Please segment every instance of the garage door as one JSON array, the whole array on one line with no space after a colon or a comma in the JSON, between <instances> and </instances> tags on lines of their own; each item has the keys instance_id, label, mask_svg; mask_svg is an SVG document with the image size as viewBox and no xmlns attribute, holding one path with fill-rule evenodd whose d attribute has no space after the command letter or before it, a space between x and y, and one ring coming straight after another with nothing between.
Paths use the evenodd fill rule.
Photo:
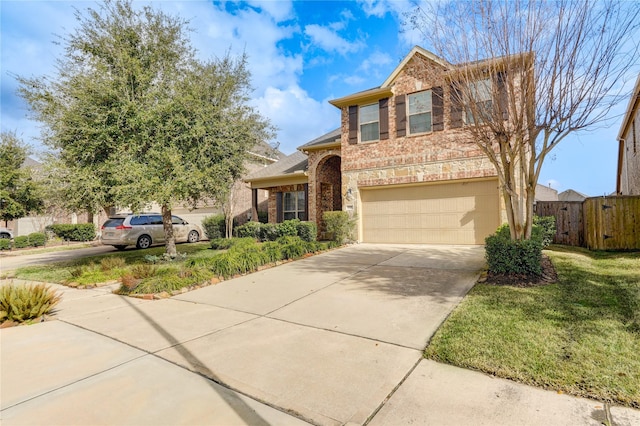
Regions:
<instances>
[{"instance_id":1,"label":"garage door","mask_svg":"<svg viewBox=\"0 0 640 426\"><path fill-rule=\"evenodd\" d=\"M462 182L376 189L361 189L363 232L363 242L386 243L462 244L484 244L485 237L494 232L499 224L498 180Z\"/></svg>"}]
</instances>

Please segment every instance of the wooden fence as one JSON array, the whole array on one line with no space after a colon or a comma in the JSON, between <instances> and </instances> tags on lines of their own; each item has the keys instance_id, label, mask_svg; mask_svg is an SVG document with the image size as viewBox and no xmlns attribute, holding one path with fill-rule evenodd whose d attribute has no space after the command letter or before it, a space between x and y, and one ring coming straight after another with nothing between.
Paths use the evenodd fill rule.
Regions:
<instances>
[{"instance_id":1,"label":"wooden fence","mask_svg":"<svg viewBox=\"0 0 640 426\"><path fill-rule=\"evenodd\" d=\"M572 202L552 201L538 202L536 206L536 214L540 216L554 216L556 220L556 235L553 243L586 247L593 250L635 250L640 249L640 196L611 196L589 198L582 202Z\"/></svg>"}]
</instances>

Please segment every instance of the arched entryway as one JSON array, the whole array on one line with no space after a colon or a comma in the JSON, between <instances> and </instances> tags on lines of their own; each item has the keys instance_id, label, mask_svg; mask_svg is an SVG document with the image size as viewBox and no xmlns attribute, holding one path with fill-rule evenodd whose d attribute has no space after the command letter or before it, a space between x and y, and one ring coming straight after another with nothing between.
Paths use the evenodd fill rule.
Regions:
<instances>
[{"instance_id":1,"label":"arched entryway","mask_svg":"<svg viewBox=\"0 0 640 426\"><path fill-rule=\"evenodd\" d=\"M341 160L340 156L334 155L323 158L316 168L316 218L319 228L319 232L321 237L326 230L324 222L322 221L323 213L326 211L342 210L342 198L341 189L342 185L341 172Z\"/></svg>"}]
</instances>

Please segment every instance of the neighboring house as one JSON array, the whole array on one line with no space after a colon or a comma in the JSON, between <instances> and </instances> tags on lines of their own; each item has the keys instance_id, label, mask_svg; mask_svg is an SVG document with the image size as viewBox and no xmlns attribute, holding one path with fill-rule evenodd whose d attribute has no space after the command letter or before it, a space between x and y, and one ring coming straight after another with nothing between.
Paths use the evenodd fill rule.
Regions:
<instances>
[{"instance_id":1,"label":"neighboring house","mask_svg":"<svg viewBox=\"0 0 640 426\"><path fill-rule=\"evenodd\" d=\"M558 201L562 201L567 202L576 201L581 202L585 200L588 196L577 191L570 189L568 189L558 194Z\"/></svg>"},{"instance_id":2,"label":"neighboring house","mask_svg":"<svg viewBox=\"0 0 640 426\"><path fill-rule=\"evenodd\" d=\"M106 215L102 212L90 218L86 212L77 214L55 206L50 206L46 211L38 215L31 215L15 220L8 222L8 227L13 230L14 237L27 235L34 232L44 232L46 226L53 224L68 224L85 223L92 219L97 228L106 219ZM22 167L31 168L35 180L41 177L43 168L42 163L31 158L27 157Z\"/></svg>"},{"instance_id":3,"label":"neighboring house","mask_svg":"<svg viewBox=\"0 0 640 426\"><path fill-rule=\"evenodd\" d=\"M619 195L640 195L640 75L639 75L623 120L618 137L619 144L616 186L616 193Z\"/></svg>"},{"instance_id":4,"label":"neighboring house","mask_svg":"<svg viewBox=\"0 0 640 426\"><path fill-rule=\"evenodd\" d=\"M549 186L549 187L543 185L537 184L536 187L535 198L535 202L542 201L559 201L559 196L557 190L554 189Z\"/></svg>"},{"instance_id":5,"label":"neighboring house","mask_svg":"<svg viewBox=\"0 0 640 426\"><path fill-rule=\"evenodd\" d=\"M321 234L323 229L322 216L324 211L343 210L353 213L358 219L357 239L364 242L401 243L484 244L484 238L495 231L500 223L506 222L504 202L500 194L496 170L463 128L469 120L462 107L451 101L450 93L455 87L455 72L462 68L451 64L416 45L380 87L350 95L330 102L341 110L341 127L299 147L299 151L286 158L287 166L277 163L249 176L246 180L254 190L269 190L269 222L278 222L295 216L318 223ZM502 100L505 74L499 73L482 80L484 87L496 84ZM502 103L498 101L488 104L497 107ZM469 66L482 67L483 61ZM494 61L491 69L500 69ZM492 99L478 99L484 104Z\"/></svg>"},{"instance_id":6,"label":"neighboring house","mask_svg":"<svg viewBox=\"0 0 640 426\"><path fill-rule=\"evenodd\" d=\"M243 224L255 217L257 221L257 213L262 212L266 213L268 208L267 201L269 193L264 190L252 192L251 188L241 179L234 183L232 191L231 211L237 224ZM263 142L261 142L252 149L249 153L249 160L245 163L246 175L259 172L265 169L270 165L276 162L284 156L280 151ZM195 207L188 205L173 206L172 214L179 216L190 223L194 223L202 227L202 221L205 217L216 214L223 214L221 207L210 201L203 200ZM160 212L160 206L153 204L147 210ZM252 207L254 200L257 207L256 212L252 214Z\"/></svg>"}]
</instances>

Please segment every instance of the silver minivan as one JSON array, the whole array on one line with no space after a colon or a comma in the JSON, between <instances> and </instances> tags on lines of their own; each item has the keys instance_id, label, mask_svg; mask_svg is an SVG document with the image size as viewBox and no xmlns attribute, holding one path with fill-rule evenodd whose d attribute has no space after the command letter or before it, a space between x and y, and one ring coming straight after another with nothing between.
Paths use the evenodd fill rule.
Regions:
<instances>
[{"instance_id":1,"label":"silver minivan","mask_svg":"<svg viewBox=\"0 0 640 426\"><path fill-rule=\"evenodd\" d=\"M105 245L111 245L121 251L130 245L135 245L137 248L142 249L150 247L151 245L164 242L164 233L162 220L162 216L157 213L142 213L136 215L132 214L111 216L102 226L101 231L101 243ZM194 224L190 224L177 216L172 216L173 230L176 242L185 242L194 243L199 241L202 234L201 228Z\"/></svg>"}]
</instances>

